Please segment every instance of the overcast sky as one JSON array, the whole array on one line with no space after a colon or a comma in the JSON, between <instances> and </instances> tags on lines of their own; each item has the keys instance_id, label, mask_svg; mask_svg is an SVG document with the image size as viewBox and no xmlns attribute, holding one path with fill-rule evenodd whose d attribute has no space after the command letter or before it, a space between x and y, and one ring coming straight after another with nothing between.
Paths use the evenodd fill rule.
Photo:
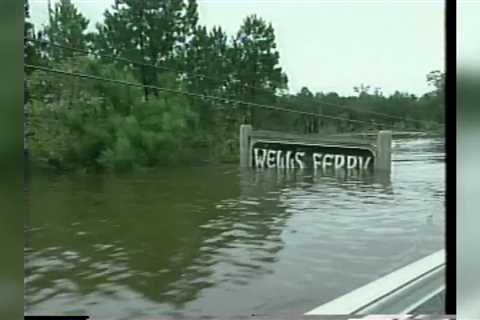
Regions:
<instances>
[{"instance_id":1,"label":"overcast sky","mask_svg":"<svg viewBox=\"0 0 480 320\"><path fill-rule=\"evenodd\" d=\"M296 92L304 85L314 92L328 92L332 91L347 95L353 93L352 87L362 83L374 87L380 87L385 94L392 94L395 90L404 91L419 95L432 90L426 84L426 74L433 70L444 70L445 33L444 22L444 0L353 0L349 1L333 0L199 0L200 23L209 27L220 25L230 35L236 33L243 19L250 14L257 14L273 24L280 54L280 64L288 75L290 91ZM73 0L79 9L90 21L92 29L95 23L102 20L104 10L112 5L115 0ZM30 0L32 21L38 26L47 21L47 0Z\"/></svg>"}]
</instances>

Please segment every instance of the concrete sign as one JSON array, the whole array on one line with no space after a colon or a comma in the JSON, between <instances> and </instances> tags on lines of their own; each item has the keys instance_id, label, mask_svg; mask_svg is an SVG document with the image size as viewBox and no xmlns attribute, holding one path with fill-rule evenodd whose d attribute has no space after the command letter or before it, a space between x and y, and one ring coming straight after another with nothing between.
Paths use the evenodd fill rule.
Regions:
<instances>
[{"instance_id":1,"label":"concrete sign","mask_svg":"<svg viewBox=\"0 0 480 320\"><path fill-rule=\"evenodd\" d=\"M346 147L338 145L308 144L285 142L257 141L252 144L252 152L251 156L252 166L258 168L311 168L324 170L329 168L338 169L351 169L368 170L373 169L375 160L375 152L367 148L353 147Z\"/></svg>"},{"instance_id":2,"label":"concrete sign","mask_svg":"<svg viewBox=\"0 0 480 320\"><path fill-rule=\"evenodd\" d=\"M338 170L378 170L390 172L391 168L391 141L392 133L388 131L380 131L377 136L376 143L346 141L334 141L326 139L320 139L310 136L289 135L281 132L267 131L254 131L250 125L241 125L240 130L240 165L244 167L298 169L309 168L325 170L331 169Z\"/></svg>"}]
</instances>

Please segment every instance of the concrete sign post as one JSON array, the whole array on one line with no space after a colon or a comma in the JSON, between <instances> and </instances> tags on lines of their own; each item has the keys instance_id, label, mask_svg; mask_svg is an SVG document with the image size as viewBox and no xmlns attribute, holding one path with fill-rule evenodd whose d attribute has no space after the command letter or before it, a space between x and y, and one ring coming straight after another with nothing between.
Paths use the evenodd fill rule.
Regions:
<instances>
[{"instance_id":1,"label":"concrete sign post","mask_svg":"<svg viewBox=\"0 0 480 320\"><path fill-rule=\"evenodd\" d=\"M380 131L377 137L376 150L377 154L376 165L376 169L389 172L391 171L391 153L392 135L392 131Z\"/></svg>"},{"instance_id":2,"label":"concrete sign post","mask_svg":"<svg viewBox=\"0 0 480 320\"><path fill-rule=\"evenodd\" d=\"M252 126L250 125L241 125L240 128L240 166L243 167L248 167L252 165L250 163L249 152L250 136L252 132Z\"/></svg>"}]
</instances>

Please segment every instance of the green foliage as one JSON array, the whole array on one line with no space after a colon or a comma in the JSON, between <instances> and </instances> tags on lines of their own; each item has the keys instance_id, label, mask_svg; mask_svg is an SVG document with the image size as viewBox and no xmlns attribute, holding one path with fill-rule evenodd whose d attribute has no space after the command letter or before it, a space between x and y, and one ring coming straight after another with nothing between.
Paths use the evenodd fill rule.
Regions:
<instances>
[{"instance_id":1,"label":"green foliage","mask_svg":"<svg viewBox=\"0 0 480 320\"><path fill-rule=\"evenodd\" d=\"M104 15L104 20L93 34L87 34L88 20L81 15L70 0L60 0L49 11L49 23L39 35L57 44L85 49L109 56L119 56L139 63L76 53L48 46L25 44L26 62L34 64L47 64L52 68L104 78L151 85L144 89L101 81L94 81L36 71L28 75L28 84L25 91L32 94L26 106L27 116L26 135L32 159L37 163L64 169L127 171L187 161L198 162L205 159L236 162L238 158L238 128L241 123L252 123L255 128L323 135L341 132L366 131L382 129L441 131L444 118L444 74L438 71L429 72L426 80L435 89L420 97L400 91L386 97L379 89L362 84L354 88L355 96L340 96L334 92L313 92L304 86L298 93L287 94L288 79L280 65L280 57L272 24L255 15L247 16L236 34L231 38L219 27L208 28L198 25L197 0L118 0ZM233 103L234 99L299 111L305 114L267 110ZM176 94L152 86L230 99L222 101ZM28 4L25 0L25 35L36 37L33 27L28 20Z\"/></svg>"},{"instance_id":2,"label":"green foliage","mask_svg":"<svg viewBox=\"0 0 480 320\"><path fill-rule=\"evenodd\" d=\"M34 64L38 62L40 58L40 53L37 47L30 41L24 40L24 59L26 64ZM33 24L29 21L30 17L30 12L28 0L24 0L24 38L35 38L35 29Z\"/></svg>"},{"instance_id":3,"label":"green foliage","mask_svg":"<svg viewBox=\"0 0 480 320\"><path fill-rule=\"evenodd\" d=\"M184 45L188 36L191 36L198 20L197 11L197 5L195 0L186 1L182 0L161 1L155 0L117 0L111 9L105 11L103 24L97 24L98 33L94 37L94 49L100 53L110 55L117 55L146 64L171 63ZM142 84L159 85L158 70L151 68L139 67L137 77ZM146 89L144 93L147 99L152 93L158 97L158 92Z\"/></svg>"},{"instance_id":4,"label":"green foliage","mask_svg":"<svg viewBox=\"0 0 480 320\"><path fill-rule=\"evenodd\" d=\"M89 21L80 13L74 5L71 0L58 0L52 9L49 3L49 20L42 33L44 38L53 43L64 46L77 48L85 50L87 47L89 36L86 31L89 24ZM73 51L50 46L45 49L47 55L50 60L57 61L72 57L77 53Z\"/></svg>"},{"instance_id":5,"label":"green foliage","mask_svg":"<svg viewBox=\"0 0 480 320\"><path fill-rule=\"evenodd\" d=\"M438 70L434 70L436 71L432 71L426 76L428 84L435 87L435 91L432 93L439 95L439 94L443 94L444 90L445 82L445 74Z\"/></svg>"},{"instance_id":6,"label":"green foliage","mask_svg":"<svg viewBox=\"0 0 480 320\"><path fill-rule=\"evenodd\" d=\"M133 89L113 87L109 84L89 82L68 78L55 78L55 87L46 89L53 95L44 95L45 99L33 99L29 106L29 115L28 120L30 153L37 162L65 169L80 167L121 171L163 164L170 164L179 159L179 150L192 148L190 141L195 128L197 115L192 111L188 100L181 96L161 93L158 97L145 101L137 89ZM74 58L64 63L84 72L121 75L127 79L133 78L133 74L118 70L112 65L104 65L99 69L98 63L87 59ZM52 76L43 72L34 72L31 77L32 89L38 92L42 90L42 83L48 83ZM175 88L179 85L169 77L164 77L162 81L169 81L169 86Z\"/></svg>"},{"instance_id":7,"label":"green foliage","mask_svg":"<svg viewBox=\"0 0 480 320\"><path fill-rule=\"evenodd\" d=\"M231 51L231 63L237 67L232 72L235 80L232 84L232 88L236 95L244 100L260 103L272 103L276 101L276 94L278 90L286 89L288 80L282 69L279 65L279 53L277 49L274 31L272 25L256 15L251 15L244 20L233 42L233 47ZM258 118L262 118L261 110L258 117L255 116L257 111L251 106L247 115L245 121L257 126L261 125L264 122Z\"/></svg>"},{"instance_id":8,"label":"green foliage","mask_svg":"<svg viewBox=\"0 0 480 320\"><path fill-rule=\"evenodd\" d=\"M351 122L304 115L288 115L287 117L295 120L289 122L285 121L286 126L299 133L324 133L366 131L373 131L385 128L399 130L416 130L439 131L444 120L444 110L443 95L436 91L428 93L421 97L398 91L389 96L385 96L378 87L371 93L370 86L361 85L353 89L357 96L341 97L335 93L317 93L313 95L307 88L303 88L295 95L289 95L282 99L281 105L287 106L307 112L320 114L329 117L342 118L361 122Z\"/></svg>"}]
</instances>

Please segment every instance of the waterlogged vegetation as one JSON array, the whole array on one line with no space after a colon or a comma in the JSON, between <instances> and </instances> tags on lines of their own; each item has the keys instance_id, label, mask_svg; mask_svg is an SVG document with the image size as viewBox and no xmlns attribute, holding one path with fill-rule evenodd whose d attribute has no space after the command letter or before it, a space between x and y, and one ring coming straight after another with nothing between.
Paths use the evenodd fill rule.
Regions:
<instances>
[{"instance_id":1,"label":"waterlogged vegetation","mask_svg":"<svg viewBox=\"0 0 480 320\"><path fill-rule=\"evenodd\" d=\"M122 170L129 170L139 167L146 167L169 162L178 157L189 158L188 154L195 146L195 141L189 130L198 123L198 115L193 111L190 103L184 96L160 93L156 99L144 100L140 91L108 83L94 82L73 78L57 80L58 75L35 73L31 76L32 82L32 91L42 94L43 99L32 99L29 108L29 146L33 159L61 168L89 167ZM100 69L97 63L85 58L77 58L74 64L70 61L59 64L61 68L67 68L72 71L86 73L131 81L135 77L127 72L121 72L113 66L103 65ZM164 79L169 82L171 87L179 85L164 75Z\"/></svg>"},{"instance_id":2,"label":"waterlogged vegetation","mask_svg":"<svg viewBox=\"0 0 480 320\"><path fill-rule=\"evenodd\" d=\"M433 91L419 97L402 91L386 96L380 89L362 85L356 87L354 96L341 96L334 92L311 92L306 86L297 93L288 92L288 76L279 63L281 52L277 49L274 29L269 22L256 15L246 16L236 35L227 35L220 26L209 29L199 23L197 1L120 0L104 12L104 20L91 29L88 21L69 0L57 1L49 10L49 22L36 31L29 21L29 5L25 0L25 59L26 63L68 72L146 85L151 87L134 87L106 81L97 81L26 68L26 138L31 160L38 165L70 170L129 171L176 163L207 161L238 161L238 129L240 124L249 123L258 128L310 134L365 131L383 128L418 131L441 132L444 119L444 73L433 71L425 76ZM321 114L325 118L301 114L281 112L239 104L235 100ZM224 97L229 100L210 99L204 96ZM181 95L174 91L190 92L197 95ZM335 120L326 117L338 117L346 120ZM127 59L111 59L112 55ZM159 90L154 87L166 88L171 91ZM67 46L83 50L69 50Z\"/></svg>"}]
</instances>

